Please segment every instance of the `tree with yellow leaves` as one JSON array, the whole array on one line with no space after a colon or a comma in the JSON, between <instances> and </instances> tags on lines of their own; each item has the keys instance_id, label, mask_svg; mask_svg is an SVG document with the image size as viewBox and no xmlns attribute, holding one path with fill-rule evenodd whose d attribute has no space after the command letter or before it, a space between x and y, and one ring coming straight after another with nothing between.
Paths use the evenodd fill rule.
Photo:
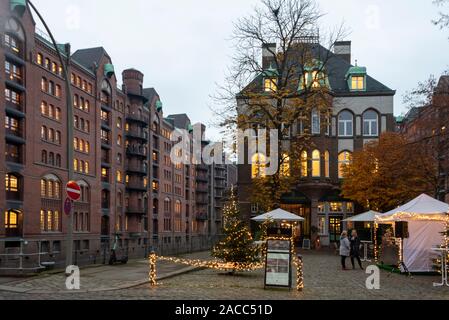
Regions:
<instances>
[{"instance_id":1,"label":"tree with yellow leaves","mask_svg":"<svg viewBox=\"0 0 449 320\"><path fill-rule=\"evenodd\" d=\"M377 142L368 143L361 151L354 153L352 163L344 168L345 177L342 188L342 195L362 205L367 209L386 212L410 200L423 193L427 193L433 196L437 192L438 186L437 162L434 157L418 144L410 142L404 137L397 133L384 133Z\"/></svg>"}]
</instances>

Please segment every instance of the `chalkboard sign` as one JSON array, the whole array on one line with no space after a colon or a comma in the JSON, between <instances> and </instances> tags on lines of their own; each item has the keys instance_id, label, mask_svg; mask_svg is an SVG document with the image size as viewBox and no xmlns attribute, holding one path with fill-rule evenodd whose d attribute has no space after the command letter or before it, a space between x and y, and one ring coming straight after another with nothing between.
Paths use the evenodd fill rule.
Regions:
<instances>
[{"instance_id":1,"label":"chalkboard sign","mask_svg":"<svg viewBox=\"0 0 449 320\"><path fill-rule=\"evenodd\" d=\"M311 250L311 240L309 239L305 239L303 240L303 244L302 248L305 250Z\"/></svg>"}]
</instances>

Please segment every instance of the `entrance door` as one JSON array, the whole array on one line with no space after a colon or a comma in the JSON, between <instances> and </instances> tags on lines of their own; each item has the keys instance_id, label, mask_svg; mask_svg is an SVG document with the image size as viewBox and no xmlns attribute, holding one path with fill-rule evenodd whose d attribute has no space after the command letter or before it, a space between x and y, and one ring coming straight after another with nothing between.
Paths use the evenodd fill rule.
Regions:
<instances>
[{"instance_id":1,"label":"entrance door","mask_svg":"<svg viewBox=\"0 0 449 320\"><path fill-rule=\"evenodd\" d=\"M336 242L338 242L340 239L342 231L342 218L340 217L330 217L329 220L329 233L330 241L331 243Z\"/></svg>"}]
</instances>

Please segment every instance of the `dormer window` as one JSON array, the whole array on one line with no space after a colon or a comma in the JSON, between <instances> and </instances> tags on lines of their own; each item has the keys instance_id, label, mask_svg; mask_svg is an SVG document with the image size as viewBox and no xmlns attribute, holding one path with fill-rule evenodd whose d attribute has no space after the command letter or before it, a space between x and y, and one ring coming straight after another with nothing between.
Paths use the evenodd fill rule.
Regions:
<instances>
[{"instance_id":1,"label":"dormer window","mask_svg":"<svg viewBox=\"0 0 449 320\"><path fill-rule=\"evenodd\" d=\"M265 78L264 81L264 91L267 92L276 92L277 90L277 79L275 78Z\"/></svg>"},{"instance_id":2,"label":"dormer window","mask_svg":"<svg viewBox=\"0 0 449 320\"><path fill-rule=\"evenodd\" d=\"M364 90L365 86L365 78L362 76L353 76L352 79L352 90L358 90L356 91Z\"/></svg>"},{"instance_id":3,"label":"dormer window","mask_svg":"<svg viewBox=\"0 0 449 320\"><path fill-rule=\"evenodd\" d=\"M346 77L350 91L366 91L367 86L366 85L366 79L367 71L365 67L360 67L356 65L356 66L349 69L346 75Z\"/></svg>"}]
</instances>

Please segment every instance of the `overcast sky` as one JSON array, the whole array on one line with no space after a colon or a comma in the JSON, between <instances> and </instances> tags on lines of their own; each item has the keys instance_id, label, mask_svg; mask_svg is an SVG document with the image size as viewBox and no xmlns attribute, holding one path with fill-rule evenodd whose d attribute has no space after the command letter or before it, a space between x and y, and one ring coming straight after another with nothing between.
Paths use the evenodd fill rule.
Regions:
<instances>
[{"instance_id":1,"label":"overcast sky","mask_svg":"<svg viewBox=\"0 0 449 320\"><path fill-rule=\"evenodd\" d=\"M46 19L59 42L70 42L74 50L81 48L103 46L112 58L118 75L124 69L133 67L145 73L145 87L155 87L163 99L165 115L187 112L193 122L211 123L211 113L208 107L213 103L209 97L216 91L216 83L222 83L224 72L229 65L232 49L229 40L233 27L232 23L238 18L249 14L258 1L254 0L130 0L122 1L100 0L35 0L34 2ZM367 67L369 74L391 88L397 90L394 114L399 115L407 110L402 103L402 95L431 74L438 76L449 67L449 30L441 31L431 23L441 9L433 5L431 0L412 1L408 0L373 0L369 1L351 0L318 0L322 11L328 14L322 19L326 26L338 25L343 21L351 33L346 40L352 40L353 60L357 59L359 64ZM209 135L216 136L216 130L211 130Z\"/></svg>"}]
</instances>

